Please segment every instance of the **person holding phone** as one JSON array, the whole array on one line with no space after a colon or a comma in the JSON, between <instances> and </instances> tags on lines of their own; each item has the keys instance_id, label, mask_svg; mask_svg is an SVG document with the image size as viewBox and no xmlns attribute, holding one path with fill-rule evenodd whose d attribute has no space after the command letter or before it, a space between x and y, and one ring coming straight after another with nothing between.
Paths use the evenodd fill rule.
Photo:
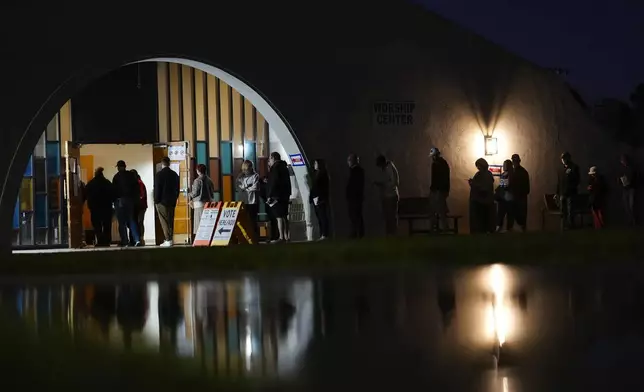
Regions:
<instances>
[{"instance_id":1,"label":"person holding phone","mask_svg":"<svg viewBox=\"0 0 644 392\"><path fill-rule=\"evenodd\" d=\"M252 227L256 234L258 230L259 199L260 183L259 174L254 171L253 163L249 160L245 160L242 164L241 173L237 180L237 186L242 195L242 200L246 208Z\"/></svg>"}]
</instances>

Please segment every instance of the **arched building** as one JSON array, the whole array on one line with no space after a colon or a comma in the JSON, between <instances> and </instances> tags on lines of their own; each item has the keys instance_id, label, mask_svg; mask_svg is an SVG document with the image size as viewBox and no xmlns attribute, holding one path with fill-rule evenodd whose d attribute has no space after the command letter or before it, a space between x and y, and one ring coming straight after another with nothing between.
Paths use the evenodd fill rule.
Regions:
<instances>
[{"instance_id":1,"label":"arched building","mask_svg":"<svg viewBox=\"0 0 644 392\"><path fill-rule=\"evenodd\" d=\"M359 153L368 176L365 215L370 235L378 235L379 207L371 181L376 153L384 153L395 162L400 172L402 196L420 196L429 193L429 148L439 146L452 168L452 190L449 201L450 211L467 215L468 179L474 171L473 161L484 155L484 135L497 138L498 153L487 158L496 165L514 153L519 153L532 176L529 226L535 226L543 194L553 189L561 151L569 150L584 169L591 162L600 165L611 157L595 155L611 144L594 125L557 76L417 6L394 0L306 3L287 0L272 2L207 2L196 0L170 6L148 1L131 2L115 1L102 8L75 0L62 3L44 1L35 8L31 4L3 5L3 50L0 130L3 140L0 157L3 166L0 220L4 250L10 249L12 221L16 199L29 157L46 127L67 101L100 75L127 64L154 59L182 59L184 64L208 73L207 66L241 81L248 89L236 88L276 131L276 135L292 135L292 142L281 140L287 153L302 153L307 163L318 156L327 159L332 180L333 222L338 236L346 233L344 185L347 176L346 157L349 152ZM382 116L389 104L405 116ZM158 124L162 136L164 125L173 139L172 124ZM204 135L212 131L203 123ZM191 126L198 130L198 118Z\"/></svg>"}]
</instances>

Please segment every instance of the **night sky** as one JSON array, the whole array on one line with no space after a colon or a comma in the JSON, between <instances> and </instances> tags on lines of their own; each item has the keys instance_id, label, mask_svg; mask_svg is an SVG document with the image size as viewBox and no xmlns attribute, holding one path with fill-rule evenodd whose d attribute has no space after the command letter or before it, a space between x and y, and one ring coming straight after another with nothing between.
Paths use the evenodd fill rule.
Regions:
<instances>
[{"instance_id":1,"label":"night sky","mask_svg":"<svg viewBox=\"0 0 644 392\"><path fill-rule=\"evenodd\" d=\"M644 81L644 0L550 0L528 1L498 0L413 0L429 9L543 67L569 68L568 80L590 104L604 97L627 99L636 85Z\"/></svg>"}]
</instances>

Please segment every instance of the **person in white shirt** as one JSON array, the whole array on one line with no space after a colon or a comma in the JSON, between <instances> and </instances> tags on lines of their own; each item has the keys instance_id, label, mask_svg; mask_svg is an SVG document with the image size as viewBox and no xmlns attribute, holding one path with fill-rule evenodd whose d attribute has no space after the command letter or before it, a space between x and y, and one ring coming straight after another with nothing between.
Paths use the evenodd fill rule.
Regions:
<instances>
[{"instance_id":1,"label":"person in white shirt","mask_svg":"<svg viewBox=\"0 0 644 392\"><path fill-rule=\"evenodd\" d=\"M393 163L387 159L384 155L379 155L376 159L376 166L380 169L375 184L378 188L381 200L385 227L386 236L393 236L397 234L398 226L399 180L399 176L398 171Z\"/></svg>"},{"instance_id":2,"label":"person in white shirt","mask_svg":"<svg viewBox=\"0 0 644 392\"><path fill-rule=\"evenodd\" d=\"M260 183L259 174L254 171L253 163L249 160L245 160L242 164L241 173L237 180L237 185L238 189L241 193L241 199L244 204L251 222L254 231L257 233L258 229L257 225L259 209L259 199Z\"/></svg>"}]
</instances>

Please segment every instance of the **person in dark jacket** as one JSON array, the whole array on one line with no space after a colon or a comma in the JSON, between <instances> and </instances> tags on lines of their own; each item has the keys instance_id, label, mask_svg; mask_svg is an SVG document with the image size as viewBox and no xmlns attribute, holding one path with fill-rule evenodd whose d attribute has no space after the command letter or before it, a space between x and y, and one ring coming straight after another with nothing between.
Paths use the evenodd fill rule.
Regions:
<instances>
[{"instance_id":1,"label":"person in dark jacket","mask_svg":"<svg viewBox=\"0 0 644 392\"><path fill-rule=\"evenodd\" d=\"M115 195L115 206L116 214L119 226L120 246L129 246L129 242L128 228L133 236L135 246L141 246L140 235L139 236L138 225L134 214L135 204L139 204L140 190L136 176L131 172L126 169L126 163L120 159L116 166L118 171L113 178L112 182Z\"/></svg>"},{"instance_id":2,"label":"person in dark jacket","mask_svg":"<svg viewBox=\"0 0 644 392\"><path fill-rule=\"evenodd\" d=\"M164 235L164 242L160 245L164 247L173 246L174 222L175 210L180 190L180 180L179 175L170 168L170 158L164 157L161 162L162 169L156 173L155 177L154 192L154 201L159 219Z\"/></svg>"},{"instance_id":3,"label":"person in dark jacket","mask_svg":"<svg viewBox=\"0 0 644 392\"><path fill-rule=\"evenodd\" d=\"M272 209L268 204L268 177L265 177L260 180L260 197L264 202L266 206L265 211L268 219L270 223L270 228L268 235L268 241L270 242L279 240L279 233L277 220L274 213Z\"/></svg>"},{"instance_id":4,"label":"person in dark jacket","mask_svg":"<svg viewBox=\"0 0 644 392\"><path fill-rule=\"evenodd\" d=\"M291 191L290 173L287 164L282 160L279 153L273 151L269 158L269 163L270 169L268 183L268 203L272 210L277 220L279 233L279 238L276 242L290 241L290 233L288 216Z\"/></svg>"},{"instance_id":5,"label":"person in dark jacket","mask_svg":"<svg viewBox=\"0 0 644 392\"><path fill-rule=\"evenodd\" d=\"M448 211L447 200L450 190L450 168L446 160L442 157L439 149L434 147L430 151L430 156L432 160L431 171L431 180L429 201L430 209L430 222L432 230L437 226L440 232L447 229L447 215ZM438 222L435 221L438 217Z\"/></svg>"},{"instance_id":6,"label":"person in dark jacket","mask_svg":"<svg viewBox=\"0 0 644 392\"><path fill-rule=\"evenodd\" d=\"M602 175L598 171L596 166L592 166L589 171L589 180L587 189L590 196L589 201L591 210L593 217L594 229L602 229L605 225L604 216L604 211L606 200L606 193L607 189L605 181Z\"/></svg>"},{"instance_id":7,"label":"person in dark jacket","mask_svg":"<svg viewBox=\"0 0 644 392\"><path fill-rule=\"evenodd\" d=\"M634 205L635 201L636 180L636 174L630 159L628 155L624 154L620 157L620 161L622 168L619 178L619 183L622 189L622 199L627 222L629 225L634 226L636 223L636 217Z\"/></svg>"},{"instance_id":8,"label":"person in dark jacket","mask_svg":"<svg viewBox=\"0 0 644 392\"><path fill-rule=\"evenodd\" d=\"M320 234L319 240L324 240L329 237L330 229L329 215L330 189L330 181L326 166L325 161L321 159L316 159L314 162L314 171L312 184L309 201L314 207L319 226Z\"/></svg>"},{"instance_id":9,"label":"person in dark jacket","mask_svg":"<svg viewBox=\"0 0 644 392\"><path fill-rule=\"evenodd\" d=\"M511 158L514 169L512 183L513 199L513 221L517 223L523 232L525 232L527 228L528 196L530 193L530 179L528 171L521 165L521 157L517 154L513 154ZM513 228L513 225L508 225L510 230Z\"/></svg>"},{"instance_id":10,"label":"person in dark jacket","mask_svg":"<svg viewBox=\"0 0 644 392\"><path fill-rule=\"evenodd\" d=\"M96 240L96 246L109 246L111 243L111 235L114 195L112 184L104 175L104 168L98 167L95 171L94 177L88 182L85 188L85 192L87 203Z\"/></svg>"},{"instance_id":11,"label":"person in dark jacket","mask_svg":"<svg viewBox=\"0 0 644 392\"><path fill-rule=\"evenodd\" d=\"M475 163L478 172L472 178L468 180L470 187L470 233L489 233L493 231L494 190L494 178L492 174L489 170L489 164L485 159L479 158Z\"/></svg>"},{"instance_id":12,"label":"person in dark jacket","mask_svg":"<svg viewBox=\"0 0 644 392\"><path fill-rule=\"evenodd\" d=\"M364 228L363 211L365 176L364 170L360 165L358 155L352 153L348 157L347 161L349 168L349 177L346 188L346 198L348 207L348 211L351 228L350 229L350 237L357 239L364 237L365 232Z\"/></svg>"},{"instance_id":13,"label":"person in dark jacket","mask_svg":"<svg viewBox=\"0 0 644 392\"><path fill-rule=\"evenodd\" d=\"M578 193L578 188L580 181L580 174L579 167L572 161L571 154L565 151L561 156L563 167L558 176L557 192L555 196L559 201L564 228L570 229L574 228L575 218L575 203Z\"/></svg>"},{"instance_id":14,"label":"person in dark jacket","mask_svg":"<svg viewBox=\"0 0 644 392\"><path fill-rule=\"evenodd\" d=\"M137 222L137 226L141 240L141 243L144 244L144 239L145 227L144 222L145 214L147 210L148 206L147 197L147 189L140 176L136 170L132 169L131 171L133 175L137 178L137 182L139 187L139 198L138 203L135 203L134 214L135 218ZM130 244L134 246L134 240L130 231Z\"/></svg>"}]
</instances>

